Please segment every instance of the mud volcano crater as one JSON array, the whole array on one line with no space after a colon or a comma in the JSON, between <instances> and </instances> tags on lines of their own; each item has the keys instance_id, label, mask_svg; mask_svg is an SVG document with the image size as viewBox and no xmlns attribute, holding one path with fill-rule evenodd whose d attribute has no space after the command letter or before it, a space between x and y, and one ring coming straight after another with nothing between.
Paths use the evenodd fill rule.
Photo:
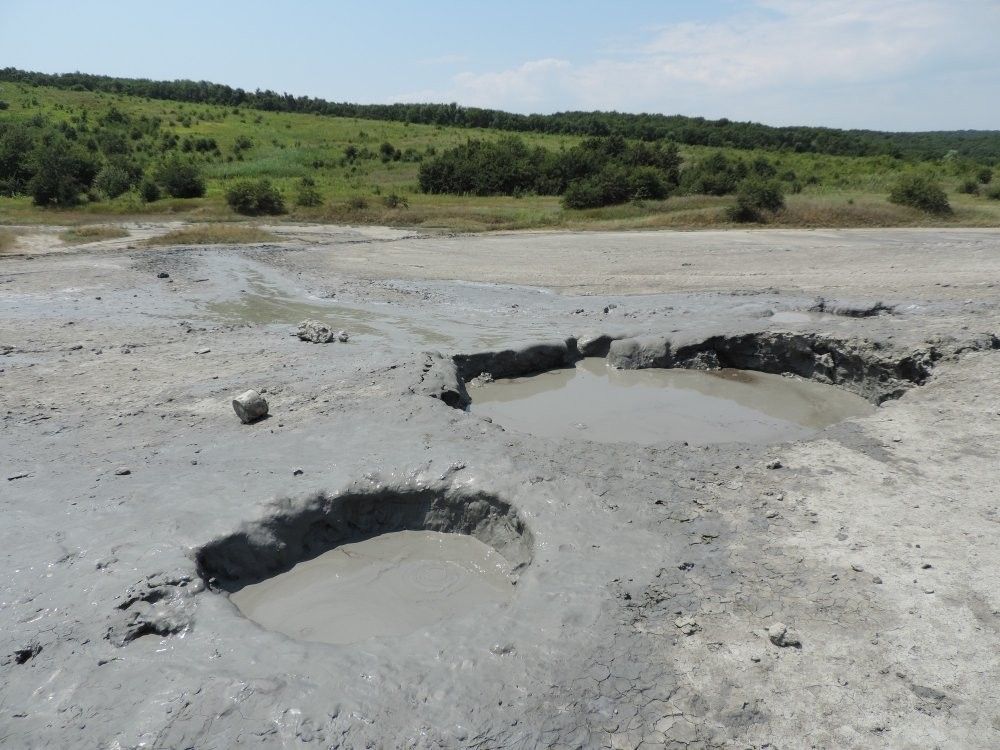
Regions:
<instances>
[{"instance_id":1,"label":"mud volcano crater","mask_svg":"<svg viewBox=\"0 0 1000 750\"><path fill-rule=\"evenodd\" d=\"M517 577L532 560L533 536L511 504L489 493L405 488L382 489L334 494L320 493L303 498L279 500L263 517L201 547L195 556L199 572L212 591L228 597L245 616L267 629L303 640L336 643L350 643L377 636L399 636L428 625L500 606L512 597Z\"/></svg>"},{"instance_id":2,"label":"mud volcano crater","mask_svg":"<svg viewBox=\"0 0 1000 750\"><path fill-rule=\"evenodd\" d=\"M777 442L804 438L821 428L850 417L868 414L879 404L925 382L940 353L931 347L904 353L866 339L840 339L818 334L767 331L732 335L618 337L597 335L500 351L458 356L454 359L466 408L518 431L550 437L569 436L605 442Z\"/></svg>"}]
</instances>

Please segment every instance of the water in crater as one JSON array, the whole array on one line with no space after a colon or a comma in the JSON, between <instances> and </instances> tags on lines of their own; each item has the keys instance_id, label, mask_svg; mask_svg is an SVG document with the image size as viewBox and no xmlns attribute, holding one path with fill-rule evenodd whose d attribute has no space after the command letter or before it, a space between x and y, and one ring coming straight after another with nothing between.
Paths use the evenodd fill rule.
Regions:
<instances>
[{"instance_id":1,"label":"water in crater","mask_svg":"<svg viewBox=\"0 0 1000 750\"><path fill-rule=\"evenodd\" d=\"M514 594L509 563L493 548L468 535L427 531L401 531L378 535L357 543L343 544L315 558L300 563L288 571L233 592L229 597L245 616L266 628L300 640L340 644L355 643L369 638L397 636L507 602Z\"/></svg>"},{"instance_id":2,"label":"water in crater","mask_svg":"<svg viewBox=\"0 0 1000 750\"><path fill-rule=\"evenodd\" d=\"M614 370L601 358L587 358L572 366L527 377L499 380L469 389L472 400L470 411L510 429L546 437L570 437L600 442L654 444L681 442L697 445L736 442L769 443L807 438L820 429L844 419L874 412L874 407L864 399L836 387L796 378L744 370L727 369L712 371L673 369Z\"/></svg>"}]
</instances>

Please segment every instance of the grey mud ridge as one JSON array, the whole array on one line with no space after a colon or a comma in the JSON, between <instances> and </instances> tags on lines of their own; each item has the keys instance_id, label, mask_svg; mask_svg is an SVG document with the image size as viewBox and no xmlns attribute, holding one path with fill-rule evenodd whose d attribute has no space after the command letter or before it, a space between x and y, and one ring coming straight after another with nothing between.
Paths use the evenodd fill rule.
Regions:
<instances>
[{"instance_id":1,"label":"grey mud ridge","mask_svg":"<svg viewBox=\"0 0 1000 750\"><path fill-rule=\"evenodd\" d=\"M274 246L145 249L126 240L65 250L46 234L0 263L0 748L994 748L1000 746L1000 351L1000 233L986 231L543 234L448 237L330 227L291 227ZM833 425L809 440L769 445L604 444L518 434L462 409L478 375L521 375L567 365L583 355L607 357L616 367L740 367L813 379L850 390L879 405L874 414ZM517 581L511 602L398 637L339 646L295 641L243 619L226 594L346 542L407 528L472 534L505 556ZM229 401L250 387L265 393L271 416L241 425ZM347 341L313 345L293 335L304 318L350 333Z\"/></svg>"}]
</instances>

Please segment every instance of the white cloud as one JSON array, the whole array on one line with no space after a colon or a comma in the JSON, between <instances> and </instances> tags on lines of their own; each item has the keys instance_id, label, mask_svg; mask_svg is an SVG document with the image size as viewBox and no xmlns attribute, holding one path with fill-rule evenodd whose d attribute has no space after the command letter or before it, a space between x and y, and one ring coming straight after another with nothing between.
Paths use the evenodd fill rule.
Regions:
<instances>
[{"instance_id":1,"label":"white cloud","mask_svg":"<svg viewBox=\"0 0 1000 750\"><path fill-rule=\"evenodd\" d=\"M673 112L739 119L885 127L936 127L935 112L918 111L934 100L934 91L923 91L905 80L923 75L933 79L952 103L955 97L942 73L993 70L1000 80L994 37L1000 26L1000 4L994 0L855 0L756 0L749 9L716 21L675 24L652 29L629 50L579 63L549 58L526 62L510 69L483 73L464 72L453 77L448 88L425 93L432 99L521 111L549 111L572 108ZM899 82L898 97L908 97L911 123L901 122L900 101L895 101L890 123L879 113L888 84ZM979 91L977 95L997 97L996 85L992 91Z\"/></svg>"}]
</instances>

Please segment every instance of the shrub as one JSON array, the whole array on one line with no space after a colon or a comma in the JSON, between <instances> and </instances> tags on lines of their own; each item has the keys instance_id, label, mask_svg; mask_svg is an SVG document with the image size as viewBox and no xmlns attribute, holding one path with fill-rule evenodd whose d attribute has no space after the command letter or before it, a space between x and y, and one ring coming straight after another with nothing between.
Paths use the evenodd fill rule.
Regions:
<instances>
[{"instance_id":1,"label":"shrub","mask_svg":"<svg viewBox=\"0 0 1000 750\"><path fill-rule=\"evenodd\" d=\"M226 199L229 206L238 213L246 215L274 215L283 213L285 209L283 199L279 191L267 179L255 180L243 180L236 183L226 192Z\"/></svg>"},{"instance_id":2,"label":"shrub","mask_svg":"<svg viewBox=\"0 0 1000 750\"><path fill-rule=\"evenodd\" d=\"M974 179L967 179L960 184L958 190L961 193L972 195L978 195L979 191L979 182Z\"/></svg>"},{"instance_id":3,"label":"shrub","mask_svg":"<svg viewBox=\"0 0 1000 750\"><path fill-rule=\"evenodd\" d=\"M393 192L382 198L383 205L388 208L394 209L399 208L408 208L408 202L407 198L396 193Z\"/></svg>"},{"instance_id":4,"label":"shrub","mask_svg":"<svg viewBox=\"0 0 1000 750\"><path fill-rule=\"evenodd\" d=\"M205 182L198 167L192 163L175 157L163 163L158 171L157 180L169 196L176 198L192 198L205 196Z\"/></svg>"},{"instance_id":5,"label":"shrub","mask_svg":"<svg viewBox=\"0 0 1000 750\"><path fill-rule=\"evenodd\" d=\"M298 188L295 200L296 205L302 207L316 207L322 205L323 199L321 194L315 186L315 181L309 177L303 177Z\"/></svg>"},{"instance_id":6,"label":"shrub","mask_svg":"<svg viewBox=\"0 0 1000 750\"><path fill-rule=\"evenodd\" d=\"M889 200L894 203L914 208L925 212L939 214L946 214L952 211L946 194L938 183L927 177L920 175L905 175L897 181L890 193Z\"/></svg>"},{"instance_id":7,"label":"shrub","mask_svg":"<svg viewBox=\"0 0 1000 750\"><path fill-rule=\"evenodd\" d=\"M94 188L100 193L110 199L116 198L128 191L134 184L133 175L122 165L108 163L97 174L94 181Z\"/></svg>"},{"instance_id":8,"label":"shrub","mask_svg":"<svg viewBox=\"0 0 1000 750\"><path fill-rule=\"evenodd\" d=\"M144 202L149 203L158 201L161 197L161 192L159 187L156 182L150 179L144 179L139 187L139 197Z\"/></svg>"},{"instance_id":9,"label":"shrub","mask_svg":"<svg viewBox=\"0 0 1000 750\"><path fill-rule=\"evenodd\" d=\"M79 203L81 193L89 189L97 170L97 164L87 152L59 136L51 134L39 142L33 156L34 173L27 186L35 205L43 206L52 205L70 206Z\"/></svg>"},{"instance_id":10,"label":"shrub","mask_svg":"<svg viewBox=\"0 0 1000 750\"><path fill-rule=\"evenodd\" d=\"M977 173L977 178L978 182L985 185L991 183L993 176L993 171L989 168L981 168Z\"/></svg>"},{"instance_id":11,"label":"shrub","mask_svg":"<svg viewBox=\"0 0 1000 750\"><path fill-rule=\"evenodd\" d=\"M627 202L632 196L632 188L628 171L617 165L609 164L596 175L575 181L569 185L563 197L563 204L565 208L578 209L593 208Z\"/></svg>"},{"instance_id":12,"label":"shrub","mask_svg":"<svg viewBox=\"0 0 1000 750\"><path fill-rule=\"evenodd\" d=\"M9 108L9 103L3 100L0 100L0 112Z\"/></svg>"},{"instance_id":13,"label":"shrub","mask_svg":"<svg viewBox=\"0 0 1000 750\"><path fill-rule=\"evenodd\" d=\"M1000 184L994 185L985 189L985 196L990 199L995 200L1000 200Z\"/></svg>"},{"instance_id":14,"label":"shrub","mask_svg":"<svg viewBox=\"0 0 1000 750\"><path fill-rule=\"evenodd\" d=\"M24 191L34 172L32 162L33 138L28 129L20 125L9 126L5 125L0 131L0 194L13 196Z\"/></svg>"},{"instance_id":15,"label":"shrub","mask_svg":"<svg viewBox=\"0 0 1000 750\"><path fill-rule=\"evenodd\" d=\"M381 160L385 162L392 160L399 160L403 154L389 142L383 142L379 148Z\"/></svg>"},{"instance_id":16,"label":"shrub","mask_svg":"<svg viewBox=\"0 0 1000 750\"><path fill-rule=\"evenodd\" d=\"M731 220L742 222L749 222L760 221L766 213L774 213L780 211L785 205L781 183L776 180L757 177L751 177L741 182L737 188L736 199L736 204L727 209L727 214Z\"/></svg>"},{"instance_id":17,"label":"shrub","mask_svg":"<svg viewBox=\"0 0 1000 750\"><path fill-rule=\"evenodd\" d=\"M367 199L361 196L351 196L346 202L347 207L352 210L360 211L368 208L368 203Z\"/></svg>"},{"instance_id":18,"label":"shrub","mask_svg":"<svg viewBox=\"0 0 1000 750\"><path fill-rule=\"evenodd\" d=\"M628 177L630 200L642 200L646 199L659 200L667 197L669 190L663 179L659 170L651 167L637 167L631 171Z\"/></svg>"},{"instance_id":19,"label":"shrub","mask_svg":"<svg viewBox=\"0 0 1000 750\"><path fill-rule=\"evenodd\" d=\"M684 170L681 175L681 184L685 192L692 194L700 194L720 196L735 193L742 180L748 177L748 167L741 159L731 159L721 152L717 152Z\"/></svg>"}]
</instances>

